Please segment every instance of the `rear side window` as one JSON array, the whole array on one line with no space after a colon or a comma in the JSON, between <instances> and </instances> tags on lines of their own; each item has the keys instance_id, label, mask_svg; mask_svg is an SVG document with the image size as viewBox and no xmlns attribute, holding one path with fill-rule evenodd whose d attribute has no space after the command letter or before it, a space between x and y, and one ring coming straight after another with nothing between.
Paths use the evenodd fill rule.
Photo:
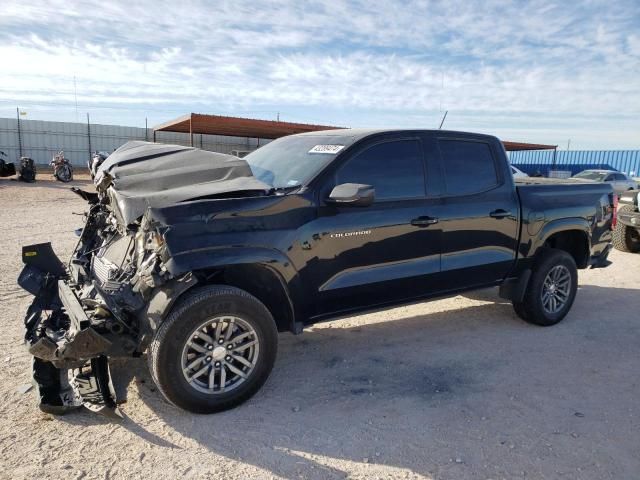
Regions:
<instances>
[{"instance_id":1,"label":"rear side window","mask_svg":"<svg viewBox=\"0 0 640 480\"><path fill-rule=\"evenodd\" d=\"M441 139L438 142L442 157L447 193L451 195L463 195L486 191L498 185L498 178L494 159L489 144L483 142Z\"/></svg>"},{"instance_id":2,"label":"rear side window","mask_svg":"<svg viewBox=\"0 0 640 480\"><path fill-rule=\"evenodd\" d=\"M337 173L337 184L348 183L355 183L371 185L375 188L375 200L410 198L424 196L425 192L424 170L420 144L417 140L399 140L377 144L370 147L349 160Z\"/></svg>"},{"instance_id":3,"label":"rear side window","mask_svg":"<svg viewBox=\"0 0 640 480\"><path fill-rule=\"evenodd\" d=\"M627 180L627 177L623 174L616 173L618 174L614 174L615 180L618 181L623 181Z\"/></svg>"}]
</instances>

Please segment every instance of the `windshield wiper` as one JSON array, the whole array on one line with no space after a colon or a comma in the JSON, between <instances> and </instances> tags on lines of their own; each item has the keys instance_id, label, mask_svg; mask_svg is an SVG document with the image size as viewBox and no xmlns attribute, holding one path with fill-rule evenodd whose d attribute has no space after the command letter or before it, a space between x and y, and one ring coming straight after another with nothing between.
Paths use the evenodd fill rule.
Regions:
<instances>
[{"instance_id":1,"label":"windshield wiper","mask_svg":"<svg viewBox=\"0 0 640 480\"><path fill-rule=\"evenodd\" d=\"M296 186L282 187L272 187L272 188L269 192L269 194L285 194L290 193L299 189L303 186L299 185L294 185Z\"/></svg>"}]
</instances>

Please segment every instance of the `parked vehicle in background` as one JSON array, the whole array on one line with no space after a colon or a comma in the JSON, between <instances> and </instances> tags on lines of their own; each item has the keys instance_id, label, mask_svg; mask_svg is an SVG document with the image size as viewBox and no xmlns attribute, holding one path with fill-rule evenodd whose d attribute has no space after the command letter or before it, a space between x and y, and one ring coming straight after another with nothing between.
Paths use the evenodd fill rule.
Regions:
<instances>
[{"instance_id":1,"label":"parked vehicle in background","mask_svg":"<svg viewBox=\"0 0 640 480\"><path fill-rule=\"evenodd\" d=\"M90 161L88 163L88 169L90 173L92 179L94 179L98 169L102 164L108 157L110 153L104 152L100 152L96 151L92 156Z\"/></svg>"},{"instance_id":2,"label":"parked vehicle in background","mask_svg":"<svg viewBox=\"0 0 640 480\"><path fill-rule=\"evenodd\" d=\"M18 180L30 183L35 181L36 177L36 168L33 160L28 157L21 157L19 166L17 171L14 163L8 163L1 157L7 157L6 153L0 150L0 177L8 177L17 174Z\"/></svg>"},{"instance_id":3,"label":"parked vehicle in background","mask_svg":"<svg viewBox=\"0 0 640 480\"><path fill-rule=\"evenodd\" d=\"M231 151L231 155L232 155L239 158L243 158L247 156L247 155L251 153L251 151L237 150L233 150Z\"/></svg>"},{"instance_id":4,"label":"parked vehicle in background","mask_svg":"<svg viewBox=\"0 0 640 480\"><path fill-rule=\"evenodd\" d=\"M55 155L50 163L54 170L54 177L58 180L66 183L73 180L73 168L69 160L65 158L63 150L61 150Z\"/></svg>"},{"instance_id":5,"label":"parked vehicle in background","mask_svg":"<svg viewBox=\"0 0 640 480\"><path fill-rule=\"evenodd\" d=\"M108 356L138 356L146 351L152 378L168 401L191 412L210 413L232 408L250 398L265 382L275 362L279 332L301 333L306 325L347 314L498 285L502 297L512 301L516 313L527 322L544 327L556 324L568 314L578 290L577 269L608 266L615 197L609 185L531 179L515 185L502 144L496 137L470 133L418 130L350 130L346 129L292 135L273 141L242 159L177 145L129 142L112 154L99 168L95 179L96 193L73 190L89 203L86 221L72 259L65 268L48 244L24 246L20 285L35 296L25 318L27 344L31 354L43 410L60 412L88 401L115 407L107 363ZM69 396L69 381L92 387Z\"/></svg>"},{"instance_id":6,"label":"parked vehicle in background","mask_svg":"<svg viewBox=\"0 0 640 480\"><path fill-rule=\"evenodd\" d=\"M583 181L588 181L600 183L608 183L612 185L614 192L619 195L624 192L638 187L636 182L630 177L623 173L611 170L597 169L590 170L585 170L575 175L571 178Z\"/></svg>"},{"instance_id":7,"label":"parked vehicle in background","mask_svg":"<svg viewBox=\"0 0 640 480\"><path fill-rule=\"evenodd\" d=\"M36 181L36 167L33 159L29 157L21 157L20 162L20 166L18 172L18 179L22 181L30 183Z\"/></svg>"},{"instance_id":8,"label":"parked vehicle in background","mask_svg":"<svg viewBox=\"0 0 640 480\"><path fill-rule=\"evenodd\" d=\"M640 252L640 213L639 209L640 197L640 190L632 190L624 193L620 196L619 201L618 219L613 234L613 244L616 249L625 252Z\"/></svg>"},{"instance_id":9,"label":"parked vehicle in background","mask_svg":"<svg viewBox=\"0 0 640 480\"><path fill-rule=\"evenodd\" d=\"M511 170L512 172L513 178L517 179L520 178L527 178L530 176L528 175L519 169L512 165L510 165Z\"/></svg>"},{"instance_id":10,"label":"parked vehicle in background","mask_svg":"<svg viewBox=\"0 0 640 480\"><path fill-rule=\"evenodd\" d=\"M6 162L3 157L7 157L6 153L0 150L0 177L7 177L12 176L16 174L15 164L10 162Z\"/></svg>"}]
</instances>

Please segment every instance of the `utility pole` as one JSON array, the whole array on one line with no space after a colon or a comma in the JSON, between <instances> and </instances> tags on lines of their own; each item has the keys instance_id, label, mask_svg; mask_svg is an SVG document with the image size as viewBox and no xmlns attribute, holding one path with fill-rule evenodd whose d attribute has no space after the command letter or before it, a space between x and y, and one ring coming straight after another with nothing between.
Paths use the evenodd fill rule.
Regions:
<instances>
[{"instance_id":1,"label":"utility pole","mask_svg":"<svg viewBox=\"0 0 640 480\"><path fill-rule=\"evenodd\" d=\"M92 152L91 141L90 120L90 117L88 111L87 114L87 125L88 143L89 163L90 165L91 163Z\"/></svg>"},{"instance_id":2,"label":"utility pole","mask_svg":"<svg viewBox=\"0 0 640 480\"><path fill-rule=\"evenodd\" d=\"M571 150L570 149L571 139L569 139L567 145L567 151Z\"/></svg>"},{"instance_id":3,"label":"utility pole","mask_svg":"<svg viewBox=\"0 0 640 480\"><path fill-rule=\"evenodd\" d=\"M145 119L145 141L148 141L148 121L146 116Z\"/></svg>"},{"instance_id":4,"label":"utility pole","mask_svg":"<svg viewBox=\"0 0 640 480\"><path fill-rule=\"evenodd\" d=\"M76 78L75 74L73 78L74 84L74 96L75 104L76 118L76 122L80 121L79 120L78 113L77 92L77 86L76 82Z\"/></svg>"},{"instance_id":5,"label":"utility pole","mask_svg":"<svg viewBox=\"0 0 640 480\"><path fill-rule=\"evenodd\" d=\"M17 116L17 128L18 134L19 152L19 156L22 157L23 155L22 142L21 133L20 112L19 107L16 108Z\"/></svg>"}]
</instances>

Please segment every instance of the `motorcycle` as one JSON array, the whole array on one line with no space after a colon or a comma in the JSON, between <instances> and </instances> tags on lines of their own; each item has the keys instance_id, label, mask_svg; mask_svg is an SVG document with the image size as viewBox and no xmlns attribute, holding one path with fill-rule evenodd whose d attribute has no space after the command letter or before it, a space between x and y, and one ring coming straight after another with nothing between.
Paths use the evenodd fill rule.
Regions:
<instances>
[{"instance_id":1,"label":"motorcycle","mask_svg":"<svg viewBox=\"0 0 640 480\"><path fill-rule=\"evenodd\" d=\"M64 156L64 152L61 150L55 155L50 163L54 170L53 174L56 179L65 183L73 180L73 168L70 162Z\"/></svg>"},{"instance_id":2,"label":"motorcycle","mask_svg":"<svg viewBox=\"0 0 640 480\"><path fill-rule=\"evenodd\" d=\"M0 177L6 177L18 174L18 180L30 183L35 181L36 177L36 168L33 159L26 157L21 157L19 169L16 171L15 164L11 162L7 162L1 158L0 159ZM4 156L7 157L6 153L0 150L0 157Z\"/></svg>"},{"instance_id":3,"label":"motorcycle","mask_svg":"<svg viewBox=\"0 0 640 480\"><path fill-rule=\"evenodd\" d=\"M97 171L101 164L105 161L109 154L105 152L100 152L96 151L92 156L91 160L87 164L92 179L95 178Z\"/></svg>"},{"instance_id":4,"label":"motorcycle","mask_svg":"<svg viewBox=\"0 0 640 480\"><path fill-rule=\"evenodd\" d=\"M6 153L0 150L0 177L7 177L12 176L16 174L15 165L11 163L6 162L2 157L7 157Z\"/></svg>"},{"instance_id":5,"label":"motorcycle","mask_svg":"<svg viewBox=\"0 0 640 480\"><path fill-rule=\"evenodd\" d=\"M36 169L35 165L34 160L28 157L20 157L20 167L18 173L18 180L30 183L34 182L36 179Z\"/></svg>"}]
</instances>

